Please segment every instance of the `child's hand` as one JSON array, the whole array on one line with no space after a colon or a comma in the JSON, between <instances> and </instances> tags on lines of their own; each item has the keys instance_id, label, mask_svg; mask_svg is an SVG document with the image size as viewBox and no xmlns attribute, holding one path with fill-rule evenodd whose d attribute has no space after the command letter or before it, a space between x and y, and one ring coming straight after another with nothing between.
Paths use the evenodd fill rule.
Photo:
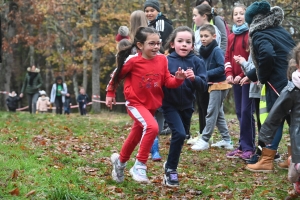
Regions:
<instances>
[{"instance_id":1,"label":"child's hand","mask_svg":"<svg viewBox=\"0 0 300 200\"><path fill-rule=\"evenodd\" d=\"M193 70L191 69L187 69L186 72L186 78L191 79L189 80L194 81L195 80L195 76Z\"/></svg>"},{"instance_id":2,"label":"child's hand","mask_svg":"<svg viewBox=\"0 0 300 200\"><path fill-rule=\"evenodd\" d=\"M233 56L234 59L236 63L240 64L240 65L245 61L247 60L243 57L239 55L240 56Z\"/></svg>"},{"instance_id":3,"label":"child's hand","mask_svg":"<svg viewBox=\"0 0 300 200\"><path fill-rule=\"evenodd\" d=\"M184 79L188 76L186 76L186 72L185 71L181 69L181 66L180 68L179 66L178 71L176 71L175 76L176 78L180 79Z\"/></svg>"},{"instance_id":4,"label":"child's hand","mask_svg":"<svg viewBox=\"0 0 300 200\"><path fill-rule=\"evenodd\" d=\"M251 81L250 80L246 75L245 77L241 79L240 84L241 86L246 83Z\"/></svg>"},{"instance_id":5,"label":"child's hand","mask_svg":"<svg viewBox=\"0 0 300 200\"><path fill-rule=\"evenodd\" d=\"M241 77L239 76L237 76L235 77L233 82L235 83L233 84L239 84L241 80Z\"/></svg>"},{"instance_id":6,"label":"child's hand","mask_svg":"<svg viewBox=\"0 0 300 200\"><path fill-rule=\"evenodd\" d=\"M23 97L23 93L22 93L18 96L20 96L21 99Z\"/></svg>"},{"instance_id":7,"label":"child's hand","mask_svg":"<svg viewBox=\"0 0 300 200\"><path fill-rule=\"evenodd\" d=\"M226 79L229 84L233 84L234 83L233 80L233 76L228 76Z\"/></svg>"},{"instance_id":8,"label":"child's hand","mask_svg":"<svg viewBox=\"0 0 300 200\"><path fill-rule=\"evenodd\" d=\"M112 108L113 103L115 105L116 105L116 101L115 97L107 97L106 95L106 106L110 108L111 110Z\"/></svg>"}]
</instances>

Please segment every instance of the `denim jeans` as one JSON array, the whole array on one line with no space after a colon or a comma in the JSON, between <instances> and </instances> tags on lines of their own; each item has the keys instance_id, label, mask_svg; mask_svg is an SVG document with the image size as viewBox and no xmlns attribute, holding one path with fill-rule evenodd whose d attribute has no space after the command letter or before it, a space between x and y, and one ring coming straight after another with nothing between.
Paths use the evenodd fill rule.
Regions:
<instances>
[{"instance_id":1,"label":"denim jeans","mask_svg":"<svg viewBox=\"0 0 300 200\"><path fill-rule=\"evenodd\" d=\"M284 124L284 120L283 120L277 130L272 141L271 145L267 145L267 148L274 150L277 150L282 137L283 126Z\"/></svg>"}]
</instances>

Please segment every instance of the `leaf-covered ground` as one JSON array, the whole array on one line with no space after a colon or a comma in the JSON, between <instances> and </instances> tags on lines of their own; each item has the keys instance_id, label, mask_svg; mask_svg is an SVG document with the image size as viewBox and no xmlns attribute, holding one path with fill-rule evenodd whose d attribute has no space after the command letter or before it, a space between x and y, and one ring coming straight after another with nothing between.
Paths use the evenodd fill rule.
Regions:
<instances>
[{"instance_id":1,"label":"leaf-covered ground","mask_svg":"<svg viewBox=\"0 0 300 200\"><path fill-rule=\"evenodd\" d=\"M245 161L238 159L227 159L225 155L227 151L223 149L216 149L212 148L206 151L198 152L192 151L189 145L184 145L178 170L180 178L180 188L167 188L162 184L163 170L162 166L167 156L170 136L160 136L161 154L163 158L162 162L148 161L148 173L151 183L146 185L134 182L130 176L129 171L133 164L135 152L127 165L125 182L118 184L111 179L111 168L110 155L114 152L119 152L121 146L130 130L132 121L126 114L119 114L111 112L104 112L99 115L80 116L74 113L69 116L47 114L31 115L25 112L12 114L5 112L0 112L0 199L144 199L264 199L268 200L277 199L284 199L292 190L292 186L287 180L287 170L278 169L276 163L274 173L253 173L245 170ZM238 123L234 115L228 115L227 119L232 138L236 145L238 139ZM286 155L286 145L289 139L286 127L279 151L284 158ZM194 115L192 123L191 132L195 136L198 125L197 115ZM213 140L217 141L220 137L216 130Z\"/></svg>"}]
</instances>

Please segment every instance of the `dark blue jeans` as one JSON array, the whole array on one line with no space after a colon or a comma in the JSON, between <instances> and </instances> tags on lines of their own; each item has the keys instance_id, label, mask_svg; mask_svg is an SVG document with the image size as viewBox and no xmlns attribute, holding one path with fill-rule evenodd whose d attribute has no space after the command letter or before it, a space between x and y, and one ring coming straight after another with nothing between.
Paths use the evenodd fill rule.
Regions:
<instances>
[{"instance_id":1,"label":"dark blue jeans","mask_svg":"<svg viewBox=\"0 0 300 200\"><path fill-rule=\"evenodd\" d=\"M195 109L191 108L183 110L179 110L174 107L170 105L167 106L163 106L164 115L165 119L169 126L172 131L171 143L170 145L169 152L167 160L166 168L173 169L177 169L177 168L179 161L181 152L186 136L189 132L192 115Z\"/></svg>"}]
</instances>

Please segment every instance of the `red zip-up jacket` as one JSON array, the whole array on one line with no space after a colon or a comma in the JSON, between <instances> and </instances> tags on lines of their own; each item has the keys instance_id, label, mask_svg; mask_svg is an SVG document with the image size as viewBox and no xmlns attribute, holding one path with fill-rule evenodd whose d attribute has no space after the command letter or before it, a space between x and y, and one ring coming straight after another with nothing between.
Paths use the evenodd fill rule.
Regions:
<instances>
[{"instance_id":1,"label":"red zip-up jacket","mask_svg":"<svg viewBox=\"0 0 300 200\"><path fill-rule=\"evenodd\" d=\"M157 54L154 58L149 60L142 57L141 53L133 55L130 55L125 62L120 73L119 78L124 79L124 90L123 90L126 101L128 101L132 104L140 104L144 105L146 109L153 110L157 110L162 104L162 100L164 96L163 92L162 87L165 86L169 88L176 88L180 86L184 81L176 78L169 72L168 67L168 62L166 57L162 54ZM111 97L115 97L115 89L117 89L113 87L113 82L112 80L115 73L113 71L112 77L108 85L106 90L107 92L106 96Z\"/></svg>"},{"instance_id":2,"label":"red zip-up jacket","mask_svg":"<svg viewBox=\"0 0 300 200\"><path fill-rule=\"evenodd\" d=\"M231 76L234 78L239 75L242 79L245 76L239 64L237 64L233 58L234 55L238 56L239 55L247 59L249 56L249 52L248 35L248 31L245 31L244 33L237 35L236 36L233 32L229 35L225 57L225 63L230 62L232 67L231 68L229 67L225 68L225 71L226 77Z\"/></svg>"}]
</instances>

